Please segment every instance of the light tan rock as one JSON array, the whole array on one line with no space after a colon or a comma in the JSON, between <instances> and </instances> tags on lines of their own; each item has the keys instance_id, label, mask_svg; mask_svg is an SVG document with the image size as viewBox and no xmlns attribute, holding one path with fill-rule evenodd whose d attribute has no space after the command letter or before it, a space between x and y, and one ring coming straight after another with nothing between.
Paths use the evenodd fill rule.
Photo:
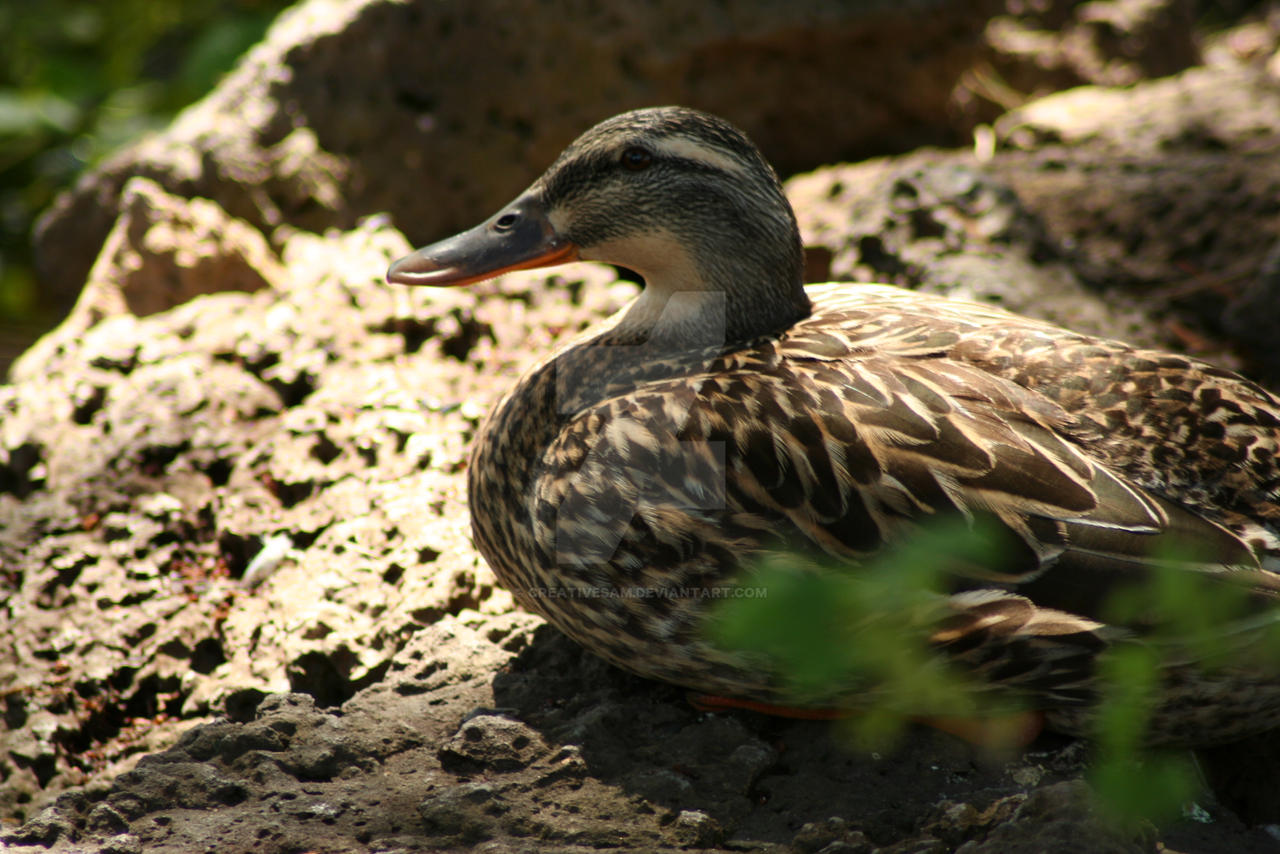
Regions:
<instances>
[{"instance_id":1,"label":"light tan rock","mask_svg":"<svg viewBox=\"0 0 1280 854\"><path fill-rule=\"evenodd\" d=\"M73 341L104 320L124 316L143 318L188 302L199 295L230 291L252 292L278 284L284 276L279 260L260 232L207 199L175 197L149 178L135 177L124 186L120 212L85 285L66 320L19 359L11 370L15 382L48 371L49 361L70 348Z\"/></svg>"}]
</instances>

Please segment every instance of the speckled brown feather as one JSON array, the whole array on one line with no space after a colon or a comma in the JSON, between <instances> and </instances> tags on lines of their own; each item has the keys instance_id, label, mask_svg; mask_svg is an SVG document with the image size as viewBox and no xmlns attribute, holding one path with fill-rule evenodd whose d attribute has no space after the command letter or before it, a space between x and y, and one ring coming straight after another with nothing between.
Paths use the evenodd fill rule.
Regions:
<instances>
[{"instance_id":1,"label":"speckled brown feather","mask_svg":"<svg viewBox=\"0 0 1280 854\"><path fill-rule=\"evenodd\" d=\"M553 217L624 252L668 242L698 299L675 311L675 284L646 276L658 308L641 303L531 369L489 417L478 438L469 473L476 545L522 603L592 650L631 671L703 691L780 702L774 677L710 645L702 630L711 590L736 583L752 559L777 551L815 555L851 566L945 515L997 520L1018 544L1000 565L957 569L936 645L983 677L1032 694L1065 732L1087 730L1096 656L1119 637L1142 636L1147 624L1105 625L1100 608L1110 591L1147 574L1166 543L1201 557L1179 567L1246 587L1265 613L1280 589L1280 401L1258 386L1203 362L1083 336L996 309L873 285L825 285L797 295L792 234L776 241L777 270L735 267L719 220L750 220L752 207L769 209L760 221L795 225L771 171L736 129L703 114L669 109L626 114L586 133L529 192L553 199ZM1198 679L1192 664L1166 676L1165 695L1154 715L1152 740L1220 742L1280 724L1280 684L1269 674L1232 671ZM609 159L629 145L646 145L670 160L668 171L631 186ZM680 181L694 182L719 200L705 211L663 203L665 188L683 199ZM660 310L682 318L669 336L654 319ZM704 297L723 296L718 327ZM604 225L614 200L626 227ZM643 255L610 259L641 267ZM641 589L658 595L609 595Z\"/></svg>"}]
</instances>

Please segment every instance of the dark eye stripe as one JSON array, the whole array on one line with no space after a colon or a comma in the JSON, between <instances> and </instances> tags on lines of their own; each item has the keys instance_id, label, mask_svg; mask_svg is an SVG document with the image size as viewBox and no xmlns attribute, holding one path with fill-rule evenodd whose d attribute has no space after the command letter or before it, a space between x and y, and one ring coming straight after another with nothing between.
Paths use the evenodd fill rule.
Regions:
<instances>
[{"instance_id":1,"label":"dark eye stripe","mask_svg":"<svg viewBox=\"0 0 1280 854\"><path fill-rule=\"evenodd\" d=\"M622 153L606 151L579 153L571 157L564 157L543 177L547 200L553 203L590 187L597 181L621 167L630 171L624 162L624 155L634 149L649 151L651 159L648 168L661 166L691 173L722 174L724 170L700 160L664 154L659 158L646 148L636 145L624 149Z\"/></svg>"}]
</instances>

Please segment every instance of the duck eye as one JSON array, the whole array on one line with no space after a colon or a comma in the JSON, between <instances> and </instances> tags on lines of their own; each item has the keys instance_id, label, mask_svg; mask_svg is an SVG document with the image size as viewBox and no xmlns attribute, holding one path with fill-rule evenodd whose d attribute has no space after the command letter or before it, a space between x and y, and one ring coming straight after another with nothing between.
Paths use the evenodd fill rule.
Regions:
<instances>
[{"instance_id":1,"label":"duck eye","mask_svg":"<svg viewBox=\"0 0 1280 854\"><path fill-rule=\"evenodd\" d=\"M652 162L652 155L650 151L642 147L636 146L624 150L621 157L621 162L624 167L631 171L641 171L647 168Z\"/></svg>"}]
</instances>

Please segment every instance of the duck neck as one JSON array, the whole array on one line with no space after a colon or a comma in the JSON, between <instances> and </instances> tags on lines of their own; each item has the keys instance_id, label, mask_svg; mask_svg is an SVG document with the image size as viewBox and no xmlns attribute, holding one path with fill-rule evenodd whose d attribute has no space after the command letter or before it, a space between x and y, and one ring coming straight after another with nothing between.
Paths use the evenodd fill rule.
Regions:
<instances>
[{"instance_id":1,"label":"duck neck","mask_svg":"<svg viewBox=\"0 0 1280 854\"><path fill-rule=\"evenodd\" d=\"M786 258L784 263L763 264L749 252L718 252L698 253L675 251L639 272L645 279L645 288L616 325L609 337L632 343L644 342L667 350L699 348L738 344L787 328L810 314L811 306L803 286L799 257ZM702 258L716 259L705 263Z\"/></svg>"}]
</instances>

